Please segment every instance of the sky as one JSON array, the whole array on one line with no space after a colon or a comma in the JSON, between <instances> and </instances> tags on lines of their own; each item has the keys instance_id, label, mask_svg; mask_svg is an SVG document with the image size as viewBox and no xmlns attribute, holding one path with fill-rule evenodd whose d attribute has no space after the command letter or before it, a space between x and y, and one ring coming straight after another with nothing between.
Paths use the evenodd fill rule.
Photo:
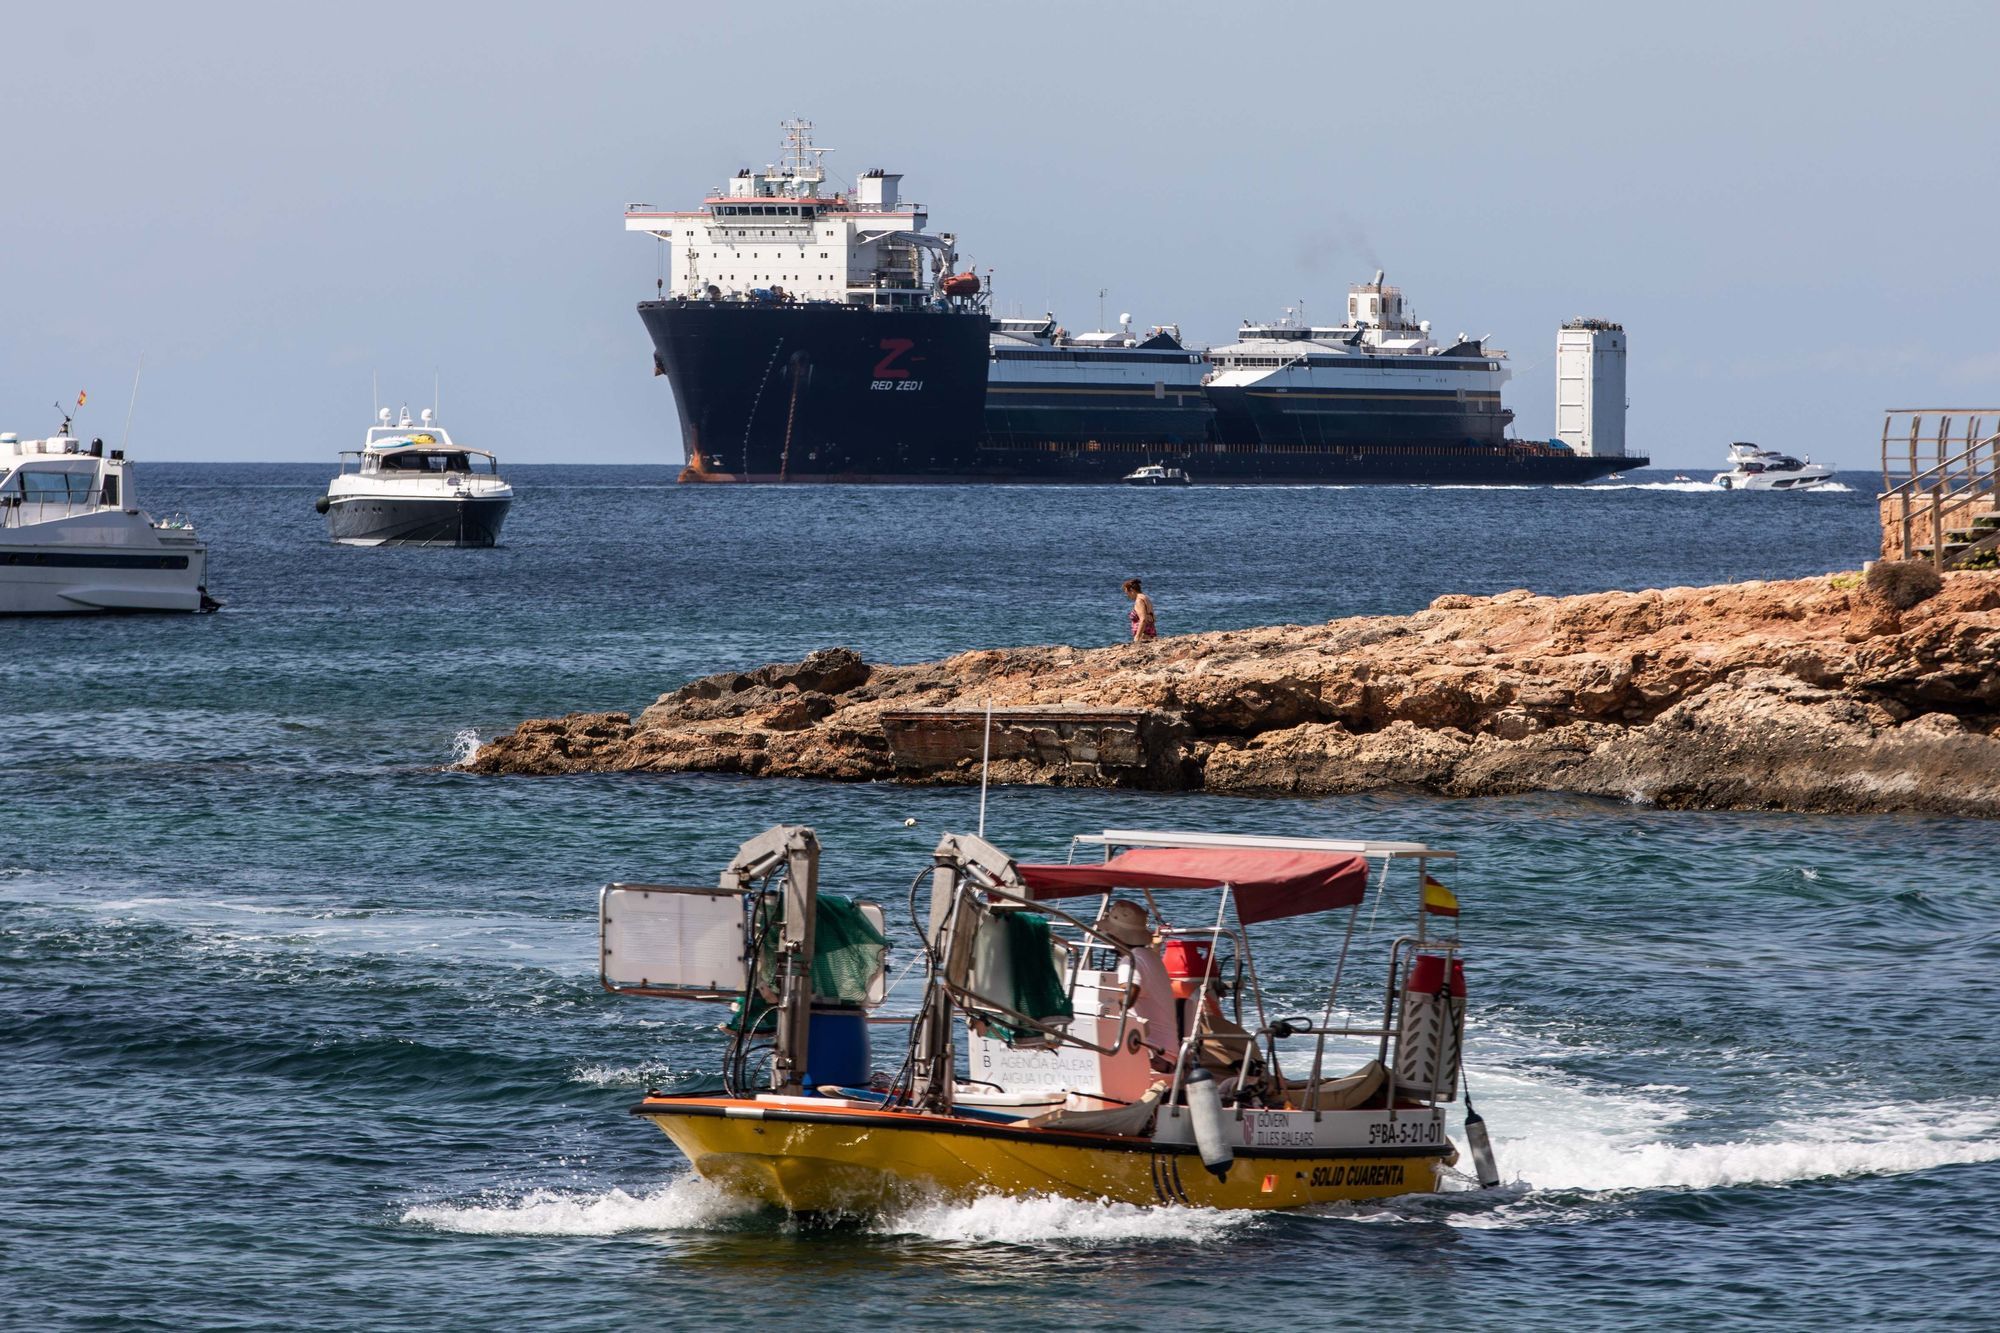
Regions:
<instances>
[{"instance_id":1,"label":"sky","mask_svg":"<svg viewBox=\"0 0 2000 1333\"><path fill-rule=\"evenodd\" d=\"M426 405L438 380L442 424L504 462L678 462L678 424L633 305L652 293L659 243L621 228L627 201L690 208L738 167L776 160L786 117L810 117L835 175L886 166L995 285L997 310L1056 313L1073 330L1125 313L1219 343L1245 318L1340 312L1347 285L1383 268L1439 333L1489 334L1511 353L1517 434L1552 434L1555 330L1573 315L1619 320L1630 336L1629 443L1665 467L1718 469L1729 440L1748 439L1856 469L1876 466L1883 408L2000 406L2000 4L1243 4L757 5L34 5L0 0L0 52L8 78L0 141L0 428L42 436L85 389L77 431L119 442L142 365L129 445L138 459L320 461L357 446L374 400Z\"/></svg>"}]
</instances>

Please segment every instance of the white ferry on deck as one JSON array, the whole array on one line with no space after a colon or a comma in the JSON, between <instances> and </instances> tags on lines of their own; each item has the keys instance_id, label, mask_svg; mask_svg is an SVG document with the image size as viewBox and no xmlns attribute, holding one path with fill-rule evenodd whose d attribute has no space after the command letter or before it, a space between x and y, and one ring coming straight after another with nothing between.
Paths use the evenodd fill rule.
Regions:
<instances>
[{"instance_id":1,"label":"white ferry on deck","mask_svg":"<svg viewBox=\"0 0 2000 1333\"><path fill-rule=\"evenodd\" d=\"M1268 324L1244 324L1235 342L1208 351L1213 370L1206 382L1224 439L1256 439L1266 443L1344 449L1399 447L1501 448L1514 415L1501 404L1501 389L1510 376L1505 352L1488 349L1485 339L1460 336L1445 346L1433 340L1429 322L1410 318L1400 289L1387 285L1380 270L1371 281L1350 287L1344 324L1314 327L1291 317Z\"/></svg>"},{"instance_id":2,"label":"white ferry on deck","mask_svg":"<svg viewBox=\"0 0 2000 1333\"><path fill-rule=\"evenodd\" d=\"M190 523L173 517L159 522L137 506L132 466L119 448L107 451L101 438L86 444L71 434L67 416L57 434L42 440L22 440L14 433L0 434L0 614L65 614L116 611L206 612L218 607L206 589L206 549Z\"/></svg>"}]
</instances>

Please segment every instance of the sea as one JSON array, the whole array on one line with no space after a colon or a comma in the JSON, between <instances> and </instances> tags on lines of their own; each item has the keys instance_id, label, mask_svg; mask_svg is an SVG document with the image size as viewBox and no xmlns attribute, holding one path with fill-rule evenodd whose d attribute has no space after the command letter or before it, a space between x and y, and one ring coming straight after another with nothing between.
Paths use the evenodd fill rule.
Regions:
<instances>
[{"instance_id":1,"label":"sea","mask_svg":"<svg viewBox=\"0 0 2000 1333\"><path fill-rule=\"evenodd\" d=\"M1821 493L1746 496L1656 470L1579 488L691 488L665 467L527 466L498 550L335 548L313 509L327 466L140 464L140 502L191 517L209 544L216 615L0 622L0 1326L24 1329L915 1327L1474 1328L1995 1327L2000 1277L2000 867L1993 824L1927 817L1676 811L1557 794L1452 801L1407 792L1308 800L996 787L986 832L1022 859L1063 859L1072 834L1122 826L1421 841L1450 851L1471 980L1466 1072L1506 1183L1279 1216L992 1196L828 1223L757 1209L699 1180L659 1131L626 1113L645 1088L718 1069L723 1044L712 1007L607 995L597 981L596 894L610 880L711 882L740 842L780 821L819 831L826 887L886 904L897 973L915 956L903 895L941 833L977 825L978 791L691 776L478 777L453 765L523 717L640 707L691 678L847 644L874 662L913 662L976 647L1122 640L1125 577L1144 578L1165 634L1418 610L1442 593L1569 592L1829 575L1874 555L1873 476ZM1341 922L1307 917L1252 933L1274 1010L1317 1006ZM876 1064L895 1066L897 1028L878 1028Z\"/></svg>"}]
</instances>

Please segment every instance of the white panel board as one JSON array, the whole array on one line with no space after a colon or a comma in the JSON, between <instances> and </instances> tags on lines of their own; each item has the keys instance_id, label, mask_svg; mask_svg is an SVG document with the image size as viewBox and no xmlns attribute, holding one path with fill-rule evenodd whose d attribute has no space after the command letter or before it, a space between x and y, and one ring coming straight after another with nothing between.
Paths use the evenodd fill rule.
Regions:
<instances>
[{"instance_id":1,"label":"white panel board","mask_svg":"<svg viewBox=\"0 0 2000 1333\"><path fill-rule=\"evenodd\" d=\"M608 989L716 995L739 994L747 987L745 906L743 894L715 889L684 889L661 886L613 885L604 888L600 902L600 974Z\"/></svg>"},{"instance_id":2,"label":"white panel board","mask_svg":"<svg viewBox=\"0 0 2000 1333\"><path fill-rule=\"evenodd\" d=\"M886 997L888 982L888 972L885 953L885 965L877 969L869 982L865 1007L873 1008L881 1004ZM878 904L871 901L856 900L856 905L869 922L883 938L887 939L885 910Z\"/></svg>"}]
</instances>

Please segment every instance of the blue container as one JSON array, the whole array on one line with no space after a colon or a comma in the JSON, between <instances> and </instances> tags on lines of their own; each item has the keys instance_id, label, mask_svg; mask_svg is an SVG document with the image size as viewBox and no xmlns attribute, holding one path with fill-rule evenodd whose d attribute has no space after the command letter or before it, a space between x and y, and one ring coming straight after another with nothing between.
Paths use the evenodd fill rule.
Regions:
<instances>
[{"instance_id":1,"label":"blue container","mask_svg":"<svg viewBox=\"0 0 2000 1333\"><path fill-rule=\"evenodd\" d=\"M871 1070L871 1056L867 1021L861 1009L813 1009L810 1017L805 1085L810 1088L826 1085L848 1086L867 1085Z\"/></svg>"}]
</instances>

